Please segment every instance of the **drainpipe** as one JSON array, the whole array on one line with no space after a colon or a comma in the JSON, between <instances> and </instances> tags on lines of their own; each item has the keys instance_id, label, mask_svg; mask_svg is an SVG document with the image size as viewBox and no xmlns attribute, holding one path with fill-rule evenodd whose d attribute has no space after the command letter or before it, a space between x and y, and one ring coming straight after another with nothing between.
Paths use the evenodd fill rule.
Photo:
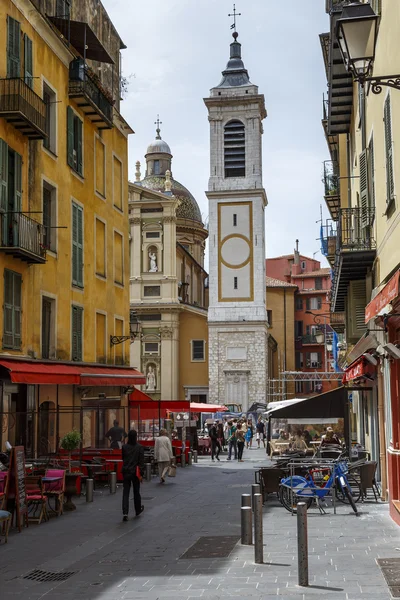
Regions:
<instances>
[{"instance_id":1,"label":"drainpipe","mask_svg":"<svg viewBox=\"0 0 400 600\"><path fill-rule=\"evenodd\" d=\"M284 370L286 373L287 367L287 330L286 315L286 288L284 288ZM286 378L285 376L284 383L284 392L285 398L286 400L287 390L287 383Z\"/></svg>"},{"instance_id":2,"label":"drainpipe","mask_svg":"<svg viewBox=\"0 0 400 600\"><path fill-rule=\"evenodd\" d=\"M381 497L382 501L387 501L387 490L388 486L387 477L387 466L386 443L385 421L384 398L383 364L381 362L381 368L378 369L378 416L379 438L379 451L380 461L381 483Z\"/></svg>"}]
</instances>

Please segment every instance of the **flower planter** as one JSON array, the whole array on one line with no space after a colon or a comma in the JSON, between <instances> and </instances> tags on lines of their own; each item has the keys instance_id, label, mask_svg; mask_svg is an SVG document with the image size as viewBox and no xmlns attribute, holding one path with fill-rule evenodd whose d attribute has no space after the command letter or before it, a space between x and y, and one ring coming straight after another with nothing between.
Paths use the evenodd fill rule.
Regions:
<instances>
[{"instance_id":1,"label":"flower planter","mask_svg":"<svg viewBox=\"0 0 400 600\"><path fill-rule=\"evenodd\" d=\"M76 496L80 494L78 494L77 485L82 473L66 473L65 480L65 493L66 501L64 505L64 511L72 511L76 510L76 506L72 501L72 496Z\"/></svg>"}]
</instances>

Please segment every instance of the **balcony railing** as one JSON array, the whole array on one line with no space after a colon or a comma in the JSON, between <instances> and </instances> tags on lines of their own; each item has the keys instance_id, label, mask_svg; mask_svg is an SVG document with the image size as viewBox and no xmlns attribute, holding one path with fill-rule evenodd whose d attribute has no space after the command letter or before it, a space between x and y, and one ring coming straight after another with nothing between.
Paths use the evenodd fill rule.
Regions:
<instances>
[{"instance_id":1,"label":"balcony railing","mask_svg":"<svg viewBox=\"0 0 400 600\"><path fill-rule=\"evenodd\" d=\"M311 334L307 334L302 336L302 340L303 344L318 344L316 336Z\"/></svg>"},{"instance_id":2,"label":"balcony railing","mask_svg":"<svg viewBox=\"0 0 400 600\"><path fill-rule=\"evenodd\" d=\"M339 172L337 163L334 161L324 161L324 180L325 196L338 196L340 191L339 188L339 178L338 174Z\"/></svg>"},{"instance_id":3,"label":"balcony railing","mask_svg":"<svg viewBox=\"0 0 400 600\"><path fill-rule=\"evenodd\" d=\"M23 134L32 139L44 139L46 136L46 106L44 102L23 79L17 78L10 78L6 79L0 79L0 117L4 118Z\"/></svg>"},{"instance_id":4,"label":"balcony railing","mask_svg":"<svg viewBox=\"0 0 400 600\"><path fill-rule=\"evenodd\" d=\"M69 96L74 98L77 104L87 115L90 120L99 125L99 128L111 128L113 125L113 100L108 95L107 90L103 89L100 81L87 67L82 59L76 59L70 63L69 78Z\"/></svg>"},{"instance_id":5,"label":"balcony railing","mask_svg":"<svg viewBox=\"0 0 400 600\"><path fill-rule=\"evenodd\" d=\"M43 264L46 260L46 250L43 243L44 239L44 226L22 213L0 213L0 251L10 254L29 263L38 263Z\"/></svg>"},{"instance_id":6,"label":"balcony railing","mask_svg":"<svg viewBox=\"0 0 400 600\"><path fill-rule=\"evenodd\" d=\"M338 238L339 250L351 250L355 251L364 250L374 250L376 247L376 242L373 236L372 225L375 215L375 209L363 209L358 207L350 208L340 209L340 218L338 224L338 230L339 234Z\"/></svg>"}]
</instances>

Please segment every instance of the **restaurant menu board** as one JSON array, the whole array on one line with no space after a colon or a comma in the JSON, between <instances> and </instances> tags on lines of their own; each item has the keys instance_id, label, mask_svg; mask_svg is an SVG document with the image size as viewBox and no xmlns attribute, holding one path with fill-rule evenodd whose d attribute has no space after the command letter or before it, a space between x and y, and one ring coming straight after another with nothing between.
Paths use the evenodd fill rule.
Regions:
<instances>
[{"instance_id":1,"label":"restaurant menu board","mask_svg":"<svg viewBox=\"0 0 400 600\"><path fill-rule=\"evenodd\" d=\"M7 487L7 498L14 499L18 529L21 531L24 516L27 512L27 507L25 481L25 463L24 446L16 446L11 449L9 467L9 479Z\"/></svg>"}]
</instances>

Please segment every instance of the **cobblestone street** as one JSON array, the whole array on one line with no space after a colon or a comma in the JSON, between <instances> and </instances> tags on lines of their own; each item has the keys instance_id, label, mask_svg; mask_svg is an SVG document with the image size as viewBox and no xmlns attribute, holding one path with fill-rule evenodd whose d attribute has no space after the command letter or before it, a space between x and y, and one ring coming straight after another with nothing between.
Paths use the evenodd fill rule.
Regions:
<instances>
[{"instance_id":1,"label":"cobblestone street","mask_svg":"<svg viewBox=\"0 0 400 600\"><path fill-rule=\"evenodd\" d=\"M203 598L212 599L235 597L269 600L273 598L295 599L329 598L333 600L389 600L391 596L376 561L377 557L395 558L399 555L400 533L389 517L387 506L373 503L359 504L361 515L357 518L345 505L339 505L336 517L330 506L327 515L322 516L314 509L309 510L309 555L310 587L297 588L296 521L273 497L264 506L264 565L254 565L254 548L240 546L240 495L250 491L255 468L266 461L264 450L245 450L245 463L226 462L226 456L221 455L221 462L211 463L210 458L200 458L198 465L178 470L176 479L169 479L165 486L158 485L156 477L151 483L143 482L142 489L145 511L140 518L133 518L127 523L121 523L121 487L113 497L105 489L95 492L94 504L86 504L84 498L77 500L77 511L38 526L32 525L21 533L11 533L8 545L0 545L0 600L38 600L44 598L51 600L131 600L143 598L147 600ZM233 536L238 540L227 557L180 558L199 538L207 536ZM73 573L65 581L41 582L28 580L23 577L35 569L50 572Z\"/></svg>"}]
</instances>

